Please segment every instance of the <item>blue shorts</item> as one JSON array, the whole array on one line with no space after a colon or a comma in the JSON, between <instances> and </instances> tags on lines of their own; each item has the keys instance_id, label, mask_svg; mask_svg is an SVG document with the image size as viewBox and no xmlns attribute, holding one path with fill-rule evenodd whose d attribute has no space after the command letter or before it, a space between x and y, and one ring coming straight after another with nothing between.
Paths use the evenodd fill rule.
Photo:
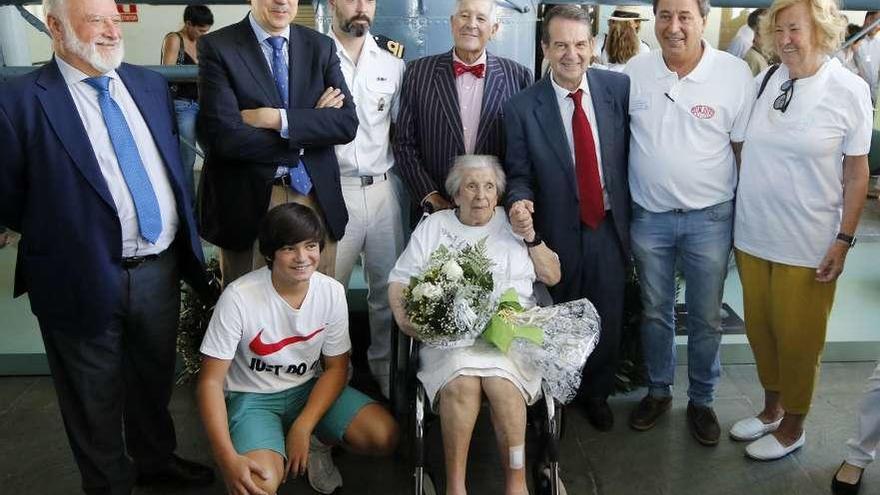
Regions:
<instances>
[{"instance_id":1,"label":"blue shorts","mask_svg":"<svg viewBox=\"0 0 880 495\"><path fill-rule=\"evenodd\" d=\"M287 432L304 407L317 380L315 377L304 384L284 391L273 393L227 392L226 401L229 431L235 450L240 454L256 450L267 449L277 452L286 459L285 441ZM317 424L314 433L321 440L330 443L342 443L344 435L351 422L361 409L374 401L364 394L347 385L336 400Z\"/></svg>"}]
</instances>

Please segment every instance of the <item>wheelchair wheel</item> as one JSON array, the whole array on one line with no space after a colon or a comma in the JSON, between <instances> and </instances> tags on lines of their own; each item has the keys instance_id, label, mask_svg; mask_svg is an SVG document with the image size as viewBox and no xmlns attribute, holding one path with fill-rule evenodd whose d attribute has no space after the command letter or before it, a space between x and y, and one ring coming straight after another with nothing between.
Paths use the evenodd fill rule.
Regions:
<instances>
[{"instance_id":1,"label":"wheelchair wheel","mask_svg":"<svg viewBox=\"0 0 880 495\"><path fill-rule=\"evenodd\" d=\"M423 495L437 495L437 490L432 477L430 474L426 473L424 476Z\"/></svg>"}]
</instances>

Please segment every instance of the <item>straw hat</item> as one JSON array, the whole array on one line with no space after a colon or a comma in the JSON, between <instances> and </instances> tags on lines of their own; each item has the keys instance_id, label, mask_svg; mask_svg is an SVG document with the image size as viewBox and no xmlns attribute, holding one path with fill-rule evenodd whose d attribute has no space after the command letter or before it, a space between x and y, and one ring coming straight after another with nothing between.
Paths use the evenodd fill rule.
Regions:
<instances>
[{"instance_id":1,"label":"straw hat","mask_svg":"<svg viewBox=\"0 0 880 495\"><path fill-rule=\"evenodd\" d=\"M616 21L648 21L648 18L642 17L640 8L636 6L617 6L609 18L609 20Z\"/></svg>"}]
</instances>

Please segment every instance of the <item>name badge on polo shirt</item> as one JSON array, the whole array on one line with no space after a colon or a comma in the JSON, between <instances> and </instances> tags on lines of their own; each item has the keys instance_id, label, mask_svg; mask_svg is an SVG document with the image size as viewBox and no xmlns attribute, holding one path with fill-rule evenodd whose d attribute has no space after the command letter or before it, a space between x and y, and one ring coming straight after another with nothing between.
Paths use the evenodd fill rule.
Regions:
<instances>
[{"instance_id":1,"label":"name badge on polo shirt","mask_svg":"<svg viewBox=\"0 0 880 495\"><path fill-rule=\"evenodd\" d=\"M645 97L637 97L635 98L631 98L629 111L632 112L646 110L650 107L649 103L649 99Z\"/></svg>"}]
</instances>

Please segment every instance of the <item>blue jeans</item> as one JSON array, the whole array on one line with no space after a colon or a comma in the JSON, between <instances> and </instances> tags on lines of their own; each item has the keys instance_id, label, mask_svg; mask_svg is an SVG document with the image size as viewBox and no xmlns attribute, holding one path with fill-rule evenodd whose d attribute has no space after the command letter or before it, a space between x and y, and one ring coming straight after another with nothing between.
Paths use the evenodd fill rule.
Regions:
<instances>
[{"instance_id":1,"label":"blue jeans","mask_svg":"<svg viewBox=\"0 0 880 495\"><path fill-rule=\"evenodd\" d=\"M193 202L195 202L195 194L194 175L193 171L196 154L194 147L196 144L196 120L199 110L199 106L197 101L186 99L174 99L174 105L179 133L180 141L179 145L182 165L184 174L185 186Z\"/></svg>"},{"instance_id":2,"label":"blue jeans","mask_svg":"<svg viewBox=\"0 0 880 495\"><path fill-rule=\"evenodd\" d=\"M696 405L709 405L713 402L714 389L720 377L719 349L722 335L720 310L732 239L733 201L728 201L700 210L682 211L676 210L659 213L650 212L634 203L631 224L631 241L641 286L641 296L644 310L641 331L644 356L649 379L649 394L655 397L671 396L676 361L674 335L675 280L676 266L683 273L685 281L685 301L687 309L689 400Z\"/></svg>"}]
</instances>

